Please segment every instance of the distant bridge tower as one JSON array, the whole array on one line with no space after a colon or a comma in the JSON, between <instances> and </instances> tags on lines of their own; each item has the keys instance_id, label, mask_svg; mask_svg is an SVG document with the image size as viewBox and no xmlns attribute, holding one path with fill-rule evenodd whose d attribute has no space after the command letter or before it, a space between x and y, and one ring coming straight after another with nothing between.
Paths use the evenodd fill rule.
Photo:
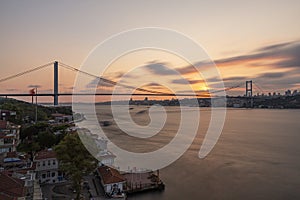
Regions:
<instances>
[{"instance_id":1,"label":"distant bridge tower","mask_svg":"<svg viewBox=\"0 0 300 200\"><path fill-rule=\"evenodd\" d=\"M252 91L252 80L248 81L246 81L246 95L244 96L251 97L252 97L253 92Z\"/></svg>"},{"instance_id":2,"label":"distant bridge tower","mask_svg":"<svg viewBox=\"0 0 300 200\"><path fill-rule=\"evenodd\" d=\"M58 63L56 60L54 63L54 106L57 106L58 104Z\"/></svg>"},{"instance_id":3,"label":"distant bridge tower","mask_svg":"<svg viewBox=\"0 0 300 200\"><path fill-rule=\"evenodd\" d=\"M247 107L253 108L253 98L252 94L253 94L252 80L248 81L246 81L246 92L245 96L248 97L247 100Z\"/></svg>"}]
</instances>

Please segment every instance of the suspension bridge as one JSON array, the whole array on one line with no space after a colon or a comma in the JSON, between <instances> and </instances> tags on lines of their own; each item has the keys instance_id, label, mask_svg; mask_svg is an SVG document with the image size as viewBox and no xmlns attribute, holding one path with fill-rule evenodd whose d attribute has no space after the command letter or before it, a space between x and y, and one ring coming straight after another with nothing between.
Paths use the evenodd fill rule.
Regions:
<instances>
[{"instance_id":1,"label":"suspension bridge","mask_svg":"<svg viewBox=\"0 0 300 200\"><path fill-rule=\"evenodd\" d=\"M117 95L122 96L171 96L194 97L208 97L202 94L168 93L147 89L142 88L138 88L128 85L119 83L115 81L86 72L79 69L63 63L62 62L54 61L28 70L0 79L0 84L7 81L17 78L48 67L53 67L53 79L54 83L53 88L53 93L37 93L33 94L29 93L4 93L0 94L1 97L11 97L42 96L46 96L53 97L54 101L53 102L54 106L60 105L58 100L59 96L71 96L78 95L83 96L87 95L104 96ZM117 85L126 88L133 89L142 93L135 93L131 94L125 93L82 93L59 93L59 67L60 67L79 73L81 73L87 76L98 79L104 83L109 84L113 86ZM245 94L244 98L253 99L253 84L255 84L252 80L248 80L250 81L246 81L246 87ZM221 92L226 91L232 90L243 86L245 83L244 81L233 86L225 88L221 90L210 91L209 94L216 94ZM263 92L263 90L256 84L256 86L259 90Z\"/></svg>"}]
</instances>

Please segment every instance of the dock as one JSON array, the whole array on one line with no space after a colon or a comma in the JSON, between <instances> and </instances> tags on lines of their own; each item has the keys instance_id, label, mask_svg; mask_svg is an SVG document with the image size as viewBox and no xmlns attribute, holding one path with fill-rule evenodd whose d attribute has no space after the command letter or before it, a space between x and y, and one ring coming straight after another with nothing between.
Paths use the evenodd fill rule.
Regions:
<instances>
[{"instance_id":1,"label":"dock","mask_svg":"<svg viewBox=\"0 0 300 200\"><path fill-rule=\"evenodd\" d=\"M130 194L146 191L151 190L157 190L161 191L164 190L165 186L161 179L159 177L159 171L156 173L152 171L149 171L145 172L134 172L121 174L125 177L126 183L124 190L125 193Z\"/></svg>"}]
</instances>

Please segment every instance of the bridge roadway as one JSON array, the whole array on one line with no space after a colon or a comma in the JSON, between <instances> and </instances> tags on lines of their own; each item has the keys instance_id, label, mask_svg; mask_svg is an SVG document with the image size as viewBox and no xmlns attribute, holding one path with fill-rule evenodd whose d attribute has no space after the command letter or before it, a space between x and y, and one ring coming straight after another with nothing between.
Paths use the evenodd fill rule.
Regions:
<instances>
[{"instance_id":1,"label":"bridge roadway","mask_svg":"<svg viewBox=\"0 0 300 200\"><path fill-rule=\"evenodd\" d=\"M140 93L135 93L131 94L123 93L59 93L58 96L89 96L93 95L98 96L110 96L114 95L119 96L174 96L191 97L195 97L210 98L210 96L209 95L205 95L185 94L179 93L181 94L167 93L156 94L148 93L150 94ZM20 94L14 93L16 94L0 94L0 96L5 97L12 97L27 96L31 96L35 97L38 96L42 97L49 96L56 96L52 93L46 93L34 94L34 95L27 93L29 94ZM247 96L227 96L227 98L257 98L253 96L252 97L248 96ZM214 98L218 98L218 96L214 96Z\"/></svg>"}]
</instances>

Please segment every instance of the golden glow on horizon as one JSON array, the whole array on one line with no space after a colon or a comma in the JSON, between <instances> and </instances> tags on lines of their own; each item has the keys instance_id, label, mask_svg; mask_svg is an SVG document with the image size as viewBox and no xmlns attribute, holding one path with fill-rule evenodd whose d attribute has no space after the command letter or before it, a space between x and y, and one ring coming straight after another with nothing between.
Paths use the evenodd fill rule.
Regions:
<instances>
[{"instance_id":1,"label":"golden glow on horizon","mask_svg":"<svg viewBox=\"0 0 300 200\"><path fill-rule=\"evenodd\" d=\"M134 85L143 85L143 81L150 81L154 83L158 80L163 83L169 84L172 83L172 90L179 91L186 89L186 85L173 83L171 82L178 77L175 77L171 74L160 75L145 69L144 66L148 65L152 63L155 64L160 63L171 70L175 70L190 64L181 58L171 53L159 50L146 50L140 51L132 52L117 59L108 67L103 76L114 81L119 81L124 72L128 71L127 78L124 79L125 82L134 83ZM236 62L238 61L217 64L219 70L223 78L240 77L238 76L251 78L257 76L262 73L286 72L290 70L289 68L274 68L272 65L276 62L284 60L286 58L278 57L272 57L274 58L261 59L247 59L244 61ZM40 93L52 93L53 82L52 77L53 69L48 70L38 71L34 76L25 76L22 80L22 86L18 83L14 82L0 83L7 86L1 88L1 93L27 93L30 88L29 85L41 85L42 87L38 89ZM202 93L210 89L201 76L196 71L193 73L183 74L180 76L190 82L191 90L196 92L201 91ZM72 86L75 79L76 73L66 70L61 68L59 76L60 82L60 92L72 92ZM150 86L144 85L143 88L167 93L171 90L156 85ZM105 86L99 86L100 91L111 92L113 88ZM106 100L110 98L96 97L97 101ZM234 90L243 92L243 89L236 89ZM4 88L13 88L9 91ZM88 91L84 86L82 89ZM71 99L67 97L62 97L65 99ZM161 97L155 98L152 99L161 99ZM162 73L165 73L162 69Z\"/></svg>"}]
</instances>

